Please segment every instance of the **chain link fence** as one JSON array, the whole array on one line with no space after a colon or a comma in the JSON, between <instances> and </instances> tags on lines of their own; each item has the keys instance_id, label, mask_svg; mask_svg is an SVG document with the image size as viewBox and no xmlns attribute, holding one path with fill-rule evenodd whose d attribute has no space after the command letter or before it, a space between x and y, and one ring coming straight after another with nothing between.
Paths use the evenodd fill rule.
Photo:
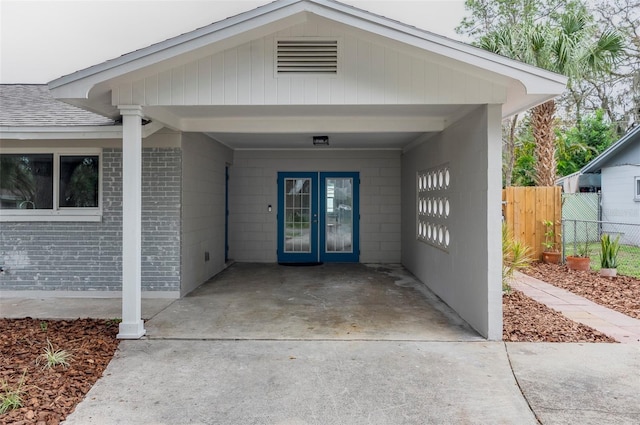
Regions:
<instances>
[{"instance_id":1,"label":"chain link fence","mask_svg":"<svg viewBox=\"0 0 640 425\"><path fill-rule=\"evenodd\" d=\"M600 239L603 234L608 234L614 239L619 236L620 246L618 257L618 273L622 275L634 276L640 278L640 224L620 223L595 220L582 220L562 219L563 259L570 255L581 255L585 253L591 258L591 267L596 270L600 268L600 256L601 252Z\"/></svg>"}]
</instances>

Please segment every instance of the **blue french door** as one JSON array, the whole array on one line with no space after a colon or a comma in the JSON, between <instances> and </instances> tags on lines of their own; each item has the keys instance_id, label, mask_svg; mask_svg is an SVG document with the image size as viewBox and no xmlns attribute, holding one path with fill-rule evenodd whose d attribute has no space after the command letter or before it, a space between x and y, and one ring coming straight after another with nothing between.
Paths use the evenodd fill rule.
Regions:
<instances>
[{"instance_id":1,"label":"blue french door","mask_svg":"<svg viewBox=\"0 0 640 425\"><path fill-rule=\"evenodd\" d=\"M279 172L278 180L278 262L283 263L352 262L359 262L359 172Z\"/></svg>"}]
</instances>

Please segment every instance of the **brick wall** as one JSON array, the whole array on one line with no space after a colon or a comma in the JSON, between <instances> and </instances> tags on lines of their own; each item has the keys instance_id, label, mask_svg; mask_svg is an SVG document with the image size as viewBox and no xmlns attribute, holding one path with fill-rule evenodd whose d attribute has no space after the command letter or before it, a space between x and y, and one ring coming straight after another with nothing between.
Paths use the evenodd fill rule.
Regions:
<instances>
[{"instance_id":1,"label":"brick wall","mask_svg":"<svg viewBox=\"0 0 640 425\"><path fill-rule=\"evenodd\" d=\"M0 264L9 270L0 276L0 290L53 290L76 291L84 290L117 291L121 289L122 205L122 154L121 149L103 149L103 216L101 222L0 222ZM180 148L145 148L143 152L142 247L142 289L149 291L180 291L181 174L182 169Z\"/></svg>"}]
</instances>

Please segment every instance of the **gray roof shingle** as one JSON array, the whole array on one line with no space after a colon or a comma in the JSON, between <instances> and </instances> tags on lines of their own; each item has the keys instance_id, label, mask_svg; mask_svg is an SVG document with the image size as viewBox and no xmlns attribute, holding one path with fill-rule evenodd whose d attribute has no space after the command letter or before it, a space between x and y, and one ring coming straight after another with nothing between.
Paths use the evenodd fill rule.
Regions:
<instances>
[{"instance_id":1,"label":"gray roof shingle","mask_svg":"<svg viewBox=\"0 0 640 425\"><path fill-rule=\"evenodd\" d=\"M0 126L9 127L53 127L76 126L107 126L116 124L113 120L54 99L50 94L48 86L43 84L0 84Z\"/></svg>"}]
</instances>

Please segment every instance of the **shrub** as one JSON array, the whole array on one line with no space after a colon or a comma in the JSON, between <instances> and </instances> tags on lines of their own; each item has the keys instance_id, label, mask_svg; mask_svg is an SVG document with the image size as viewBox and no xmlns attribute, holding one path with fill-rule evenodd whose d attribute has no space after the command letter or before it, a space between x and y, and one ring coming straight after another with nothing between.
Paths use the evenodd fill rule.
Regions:
<instances>
[{"instance_id":1,"label":"shrub","mask_svg":"<svg viewBox=\"0 0 640 425\"><path fill-rule=\"evenodd\" d=\"M530 252L530 248L520 241L514 239L505 222L502 223L502 257L503 261L502 272L502 288L504 292L510 292L511 288L509 284L515 271L529 266L532 260Z\"/></svg>"}]
</instances>

